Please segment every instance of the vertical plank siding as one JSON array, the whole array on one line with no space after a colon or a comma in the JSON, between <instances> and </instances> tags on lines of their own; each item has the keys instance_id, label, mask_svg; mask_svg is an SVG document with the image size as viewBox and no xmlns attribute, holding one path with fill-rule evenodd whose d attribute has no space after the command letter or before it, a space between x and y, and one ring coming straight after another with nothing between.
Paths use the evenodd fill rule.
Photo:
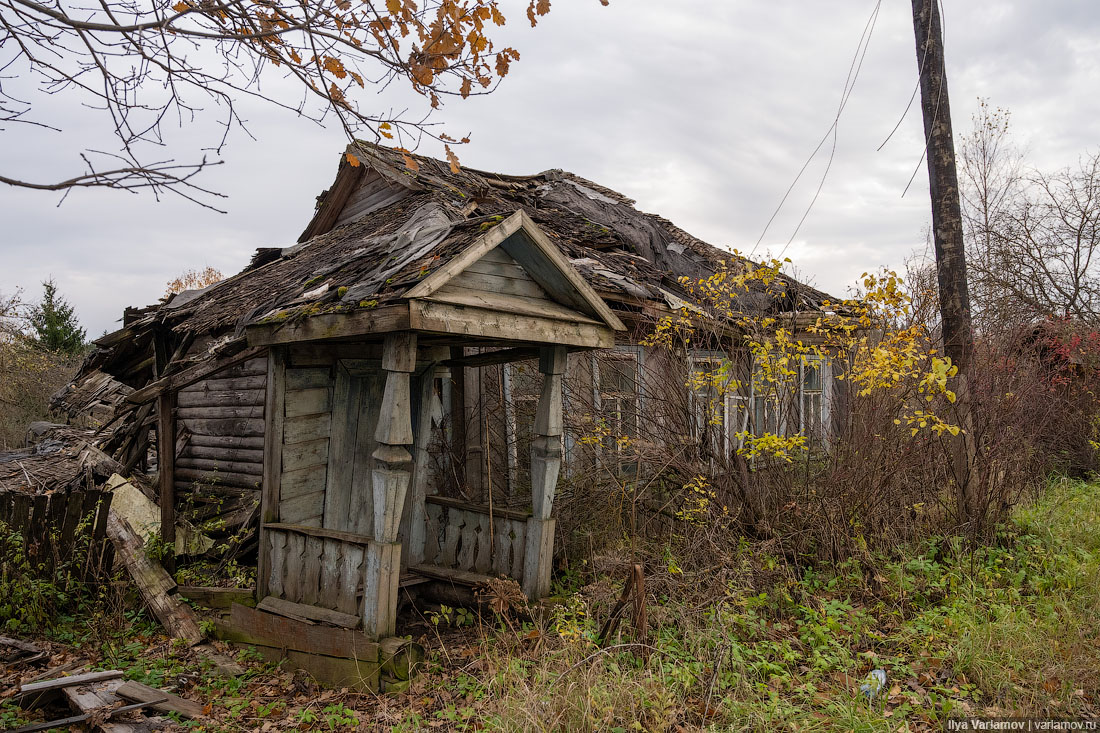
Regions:
<instances>
[{"instance_id":1,"label":"vertical plank siding","mask_svg":"<svg viewBox=\"0 0 1100 733\"><path fill-rule=\"evenodd\" d=\"M278 505L269 521L287 525L321 528L324 523L326 492L329 483L333 406L341 402L341 394L334 395L333 367L315 359L299 361L292 351L284 370L281 399L277 400L281 427L274 439L278 444L277 470L279 489L278 496L270 499ZM267 592L272 596L299 603L355 612L356 592L362 587L362 579L351 577L362 562L362 548L347 549L341 541L309 535L265 525L266 549L270 565ZM353 583L349 591L343 587L344 582Z\"/></svg>"},{"instance_id":2,"label":"vertical plank siding","mask_svg":"<svg viewBox=\"0 0 1100 733\"><path fill-rule=\"evenodd\" d=\"M332 368L325 366L300 366L288 365L286 369L280 468L281 474L281 492L278 516L278 522L318 527L322 526L328 477L332 412L334 402ZM314 562L313 554L319 555L320 548L311 547L307 562Z\"/></svg>"},{"instance_id":3,"label":"vertical plank siding","mask_svg":"<svg viewBox=\"0 0 1100 733\"><path fill-rule=\"evenodd\" d=\"M357 188L348 198L341 210L334 227L339 227L362 216L397 202L409 194L409 190L403 186L391 182L373 170L369 170L363 176Z\"/></svg>"}]
</instances>

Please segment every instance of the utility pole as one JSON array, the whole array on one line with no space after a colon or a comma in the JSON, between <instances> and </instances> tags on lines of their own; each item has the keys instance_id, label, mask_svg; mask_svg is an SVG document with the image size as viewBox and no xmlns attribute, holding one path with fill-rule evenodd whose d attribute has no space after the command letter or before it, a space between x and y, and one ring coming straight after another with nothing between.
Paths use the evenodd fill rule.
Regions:
<instances>
[{"instance_id":1,"label":"utility pole","mask_svg":"<svg viewBox=\"0 0 1100 733\"><path fill-rule=\"evenodd\" d=\"M960 201L938 0L912 0L913 15L928 166L944 352L958 368L954 386L960 427L964 430L955 444L954 457L959 519L973 523L978 519L977 487L973 469L976 455L968 380L972 359L973 341Z\"/></svg>"}]
</instances>

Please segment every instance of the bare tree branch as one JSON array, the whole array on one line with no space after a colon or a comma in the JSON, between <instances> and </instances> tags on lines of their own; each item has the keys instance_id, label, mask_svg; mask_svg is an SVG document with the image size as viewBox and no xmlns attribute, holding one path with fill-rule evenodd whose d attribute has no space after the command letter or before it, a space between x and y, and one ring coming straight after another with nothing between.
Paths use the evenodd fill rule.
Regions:
<instances>
[{"instance_id":1,"label":"bare tree branch","mask_svg":"<svg viewBox=\"0 0 1100 733\"><path fill-rule=\"evenodd\" d=\"M992 109L983 101L972 132L962 142L962 196L966 227L971 280L980 327L987 331L1028 323L1041 318L1071 318L1091 324L1100 323L1100 274L1096 266L1100 242L1100 152L1083 157L1075 169L1067 168L1051 174L1024 170L1022 153L1013 146L1009 134L1009 113Z\"/></svg>"},{"instance_id":2,"label":"bare tree branch","mask_svg":"<svg viewBox=\"0 0 1100 733\"><path fill-rule=\"evenodd\" d=\"M414 147L425 136L449 143L461 143L440 131L430 117L446 97L490 93L520 55L513 48L496 48L489 35L506 21L497 0L427 0L419 5L411 0L191 0L0 0L0 118L0 122L38 125L53 130L65 130L63 122L36 115L45 99L56 94L102 112L109 120L124 165L100 171L86 161L86 173L59 181L37 182L32 175L9 170L0 180L10 186L53 191L86 187L177 192L191 200L207 199L215 194L192 183L190 178L215 162L174 163L153 150L168 145L171 122L180 127L216 114L220 130L214 143L199 149L220 152L233 129L248 131L235 106L243 98L259 100L321 124L333 114L349 139L360 135ZM402 78L425 100L428 113L374 109L374 88L385 88ZM294 83L297 99L268 93L261 82L274 74ZM529 0L527 15L533 25L550 4Z\"/></svg>"}]
</instances>

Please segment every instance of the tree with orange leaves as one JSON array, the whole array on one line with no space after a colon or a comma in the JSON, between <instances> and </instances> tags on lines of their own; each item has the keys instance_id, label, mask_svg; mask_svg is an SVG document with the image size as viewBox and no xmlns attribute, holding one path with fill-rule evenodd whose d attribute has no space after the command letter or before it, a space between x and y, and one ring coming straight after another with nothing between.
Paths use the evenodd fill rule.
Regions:
<instances>
[{"instance_id":1,"label":"tree with orange leaves","mask_svg":"<svg viewBox=\"0 0 1100 733\"><path fill-rule=\"evenodd\" d=\"M61 181L34 181L17 172L0 171L0 183L32 189L68 191L82 186L172 192L211 207L212 192L195 183L194 176L207 166L221 161L206 158L184 163L161 159L166 119L183 122L200 116L204 99L222 110L220 141L202 147L219 153L232 126L245 126L235 107L242 95L261 99L319 122L334 115L350 139L362 135L411 149L426 135L445 142L452 165L458 165L450 144L458 143L428 121L445 96L467 97L492 91L520 56L517 49L495 45L492 33L507 22L499 0L377 0L104 0L91 4L67 0L0 0L0 68L26 85L19 94L0 93L0 126L9 130L20 123L62 129L64 120L35 116L45 108L64 114L65 106L43 104L49 95L62 94L108 114L120 147L117 154L86 150L81 155L83 172ZM375 91L403 79L426 100L427 114L394 112L375 108ZM260 83L274 72L293 82L300 99L272 93ZM550 10L550 0L528 0L525 13L532 26Z\"/></svg>"},{"instance_id":2,"label":"tree with orange leaves","mask_svg":"<svg viewBox=\"0 0 1100 733\"><path fill-rule=\"evenodd\" d=\"M165 297L189 290L201 289L220 281L225 277L219 270L209 266L202 269L190 269L167 283Z\"/></svg>"}]
</instances>

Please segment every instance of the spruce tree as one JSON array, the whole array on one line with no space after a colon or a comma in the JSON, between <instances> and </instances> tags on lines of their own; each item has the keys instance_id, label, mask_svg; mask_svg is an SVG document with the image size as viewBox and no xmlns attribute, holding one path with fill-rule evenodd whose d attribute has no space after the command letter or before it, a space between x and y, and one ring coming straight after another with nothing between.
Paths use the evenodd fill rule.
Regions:
<instances>
[{"instance_id":1,"label":"spruce tree","mask_svg":"<svg viewBox=\"0 0 1100 733\"><path fill-rule=\"evenodd\" d=\"M43 283L44 291L42 301L31 308L30 321L36 340L40 346L50 351L59 352L71 355L78 355L85 350L85 330L81 328L71 305L58 294L56 283L52 278Z\"/></svg>"}]
</instances>

